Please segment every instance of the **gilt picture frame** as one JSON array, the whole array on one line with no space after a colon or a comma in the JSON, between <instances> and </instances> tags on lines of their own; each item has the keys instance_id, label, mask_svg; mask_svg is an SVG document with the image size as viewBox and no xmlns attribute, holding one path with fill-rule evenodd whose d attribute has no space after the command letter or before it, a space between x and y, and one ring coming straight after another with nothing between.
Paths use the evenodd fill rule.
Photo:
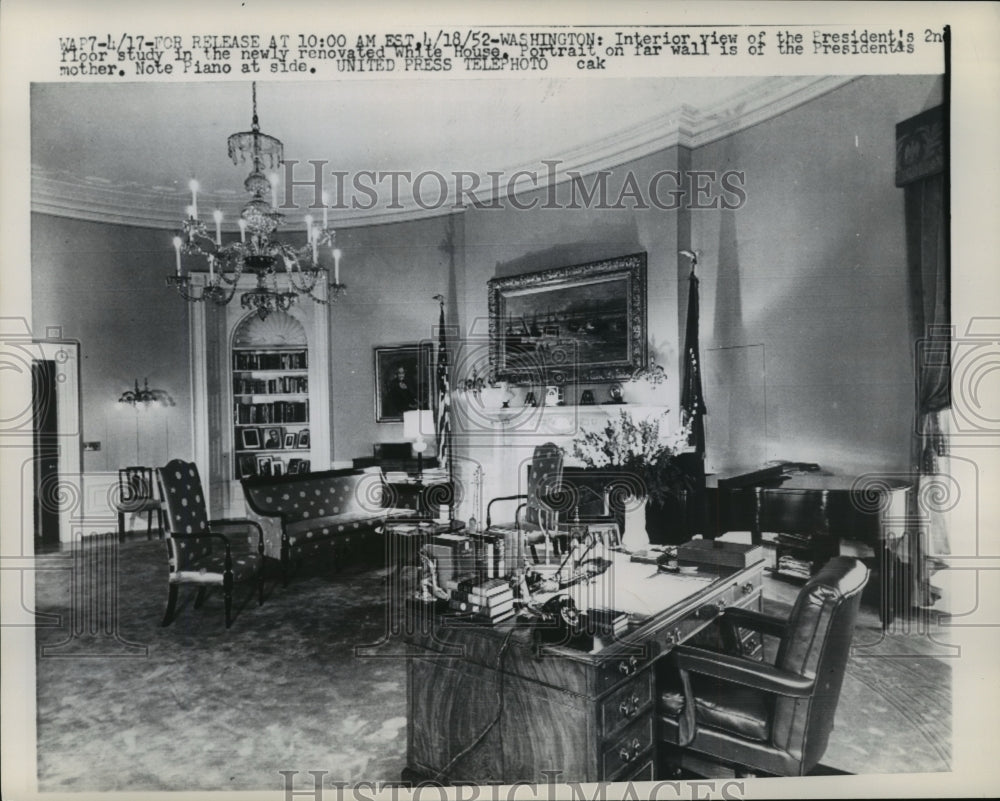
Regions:
<instances>
[{"instance_id":1,"label":"gilt picture frame","mask_svg":"<svg viewBox=\"0 0 1000 801\"><path fill-rule=\"evenodd\" d=\"M523 384L615 381L625 379L647 365L646 252L593 262L492 279L488 283L490 367L498 379Z\"/></svg>"},{"instance_id":2,"label":"gilt picture frame","mask_svg":"<svg viewBox=\"0 0 1000 801\"><path fill-rule=\"evenodd\" d=\"M374 413L376 422L402 422L404 410L431 409L433 378L433 343L429 342L374 347Z\"/></svg>"}]
</instances>

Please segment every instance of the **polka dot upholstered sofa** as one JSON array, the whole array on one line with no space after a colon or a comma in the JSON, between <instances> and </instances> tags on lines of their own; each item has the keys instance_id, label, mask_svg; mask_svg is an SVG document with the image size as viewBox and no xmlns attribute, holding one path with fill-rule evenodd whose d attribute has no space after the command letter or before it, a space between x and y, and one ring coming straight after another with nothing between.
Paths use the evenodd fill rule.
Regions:
<instances>
[{"instance_id":1,"label":"polka dot upholstered sofa","mask_svg":"<svg viewBox=\"0 0 1000 801\"><path fill-rule=\"evenodd\" d=\"M290 567L295 563L330 552L345 551L381 529L381 524L389 517L412 515L412 512L384 507L384 486L380 472L348 469L273 477L244 477L242 484L251 519L259 520L264 530L265 558L279 559L287 582Z\"/></svg>"}]
</instances>

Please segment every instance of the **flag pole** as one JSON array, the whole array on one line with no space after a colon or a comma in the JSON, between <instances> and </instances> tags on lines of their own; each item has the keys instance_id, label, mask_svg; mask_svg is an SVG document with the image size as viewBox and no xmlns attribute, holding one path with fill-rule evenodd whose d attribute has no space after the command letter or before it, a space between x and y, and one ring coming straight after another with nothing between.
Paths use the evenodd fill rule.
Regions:
<instances>
[{"instance_id":1,"label":"flag pole","mask_svg":"<svg viewBox=\"0 0 1000 801\"><path fill-rule=\"evenodd\" d=\"M439 333L437 358L438 410L436 424L436 432L438 439L438 463L445 461L446 465L448 485L448 515L449 523L454 517L454 490L453 451L451 437L450 383L449 378L449 358L445 322L445 298L443 294L437 294L432 298L439 302Z\"/></svg>"}]
</instances>

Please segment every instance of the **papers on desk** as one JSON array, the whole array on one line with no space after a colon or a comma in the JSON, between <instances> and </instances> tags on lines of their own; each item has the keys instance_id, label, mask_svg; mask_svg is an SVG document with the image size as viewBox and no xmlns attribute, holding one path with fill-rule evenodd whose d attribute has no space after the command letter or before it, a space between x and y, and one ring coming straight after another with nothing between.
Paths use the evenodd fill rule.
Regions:
<instances>
[{"instance_id":1,"label":"papers on desk","mask_svg":"<svg viewBox=\"0 0 1000 801\"><path fill-rule=\"evenodd\" d=\"M714 582L714 576L676 574L659 571L652 565L629 561L628 555L619 554L607 572L591 580L566 588L563 592L569 594L578 609L599 608L613 608L641 617L648 617L681 602Z\"/></svg>"}]
</instances>

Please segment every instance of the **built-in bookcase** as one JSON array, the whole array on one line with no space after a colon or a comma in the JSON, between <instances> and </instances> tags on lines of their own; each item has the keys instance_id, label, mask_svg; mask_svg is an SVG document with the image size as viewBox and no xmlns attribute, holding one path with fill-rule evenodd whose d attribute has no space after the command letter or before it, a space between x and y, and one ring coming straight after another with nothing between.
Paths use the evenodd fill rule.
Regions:
<instances>
[{"instance_id":1,"label":"built-in bookcase","mask_svg":"<svg viewBox=\"0 0 1000 801\"><path fill-rule=\"evenodd\" d=\"M309 471L311 466L310 400L309 389L309 352L305 347L246 348L234 347L232 353L233 432L235 479L253 475L279 475Z\"/></svg>"}]
</instances>

